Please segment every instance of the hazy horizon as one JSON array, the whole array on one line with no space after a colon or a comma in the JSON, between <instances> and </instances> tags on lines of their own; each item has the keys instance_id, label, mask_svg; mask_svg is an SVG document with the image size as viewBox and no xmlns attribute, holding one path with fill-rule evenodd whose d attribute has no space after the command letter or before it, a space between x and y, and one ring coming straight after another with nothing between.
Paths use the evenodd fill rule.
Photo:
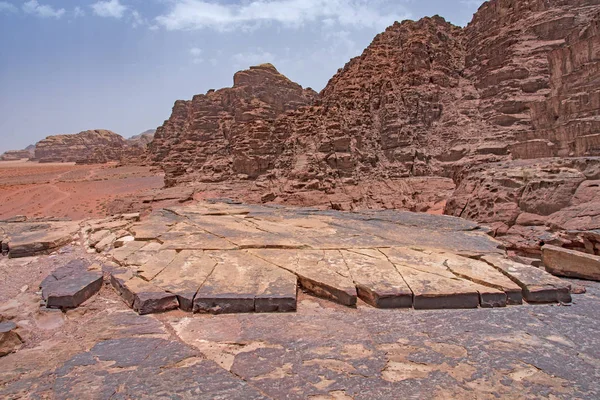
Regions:
<instances>
[{"instance_id":1,"label":"hazy horizon","mask_svg":"<svg viewBox=\"0 0 600 400\"><path fill-rule=\"evenodd\" d=\"M484 0L256 0L252 1L148 0L0 0L0 135L0 152L21 149L50 135L75 133L91 129L109 129L127 138L160 126L170 115L173 104L177 99L191 99L193 95L232 85L233 74L252 65L269 62L290 79L320 92L334 73L353 57L360 55L376 35L394 22L438 14L457 25L465 26Z\"/></svg>"}]
</instances>

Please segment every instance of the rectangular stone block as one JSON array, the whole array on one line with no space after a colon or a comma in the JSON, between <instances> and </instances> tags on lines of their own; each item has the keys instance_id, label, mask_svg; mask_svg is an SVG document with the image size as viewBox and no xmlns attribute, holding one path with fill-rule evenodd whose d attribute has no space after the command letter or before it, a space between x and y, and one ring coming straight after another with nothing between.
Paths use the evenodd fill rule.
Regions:
<instances>
[{"instance_id":1,"label":"rectangular stone block","mask_svg":"<svg viewBox=\"0 0 600 400\"><path fill-rule=\"evenodd\" d=\"M486 255L481 259L493 266L522 288L523 292L523 296L526 301L532 303L543 303L562 302L567 303L571 302L571 284L552 275L538 268L531 266L517 263L500 256L490 255Z\"/></svg>"},{"instance_id":2,"label":"rectangular stone block","mask_svg":"<svg viewBox=\"0 0 600 400\"><path fill-rule=\"evenodd\" d=\"M600 257L594 255L550 245L546 245L542 247L542 258L547 271L554 275L577 278L591 280L600 281Z\"/></svg>"}]
</instances>

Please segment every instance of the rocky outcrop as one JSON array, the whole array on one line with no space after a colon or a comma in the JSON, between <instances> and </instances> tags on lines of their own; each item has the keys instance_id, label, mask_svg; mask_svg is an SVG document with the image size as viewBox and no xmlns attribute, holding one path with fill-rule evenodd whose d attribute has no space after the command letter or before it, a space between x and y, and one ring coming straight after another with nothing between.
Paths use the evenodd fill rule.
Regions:
<instances>
[{"instance_id":1,"label":"rocky outcrop","mask_svg":"<svg viewBox=\"0 0 600 400\"><path fill-rule=\"evenodd\" d=\"M120 162L121 165L141 165L146 164L149 156L148 148L154 137L156 130L152 129L131 137L132 138L127 139L127 145L121 157Z\"/></svg>"},{"instance_id":2,"label":"rocky outcrop","mask_svg":"<svg viewBox=\"0 0 600 400\"><path fill-rule=\"evenodd\" d=\"M35 147L34 145L31 145L26 148L22 150L11 150L4 153L0 156L0 161L16 161L24 159L30 159L34 157Z\"/></svg>"},{"instance_id":3,"label":"rocky outcrop","mask_svg":"<svg viewBox=\"0 0 600 400\"><path fill-rule=\"evenodd\" d=\"M127 141L129 146L133 146L144 147L150 144L154 138L155 132L156 134L156 129L151 129L146 131L145 131L140 134L130 137Z\"/></svg>"},{"instance_id":4,"label":"rocky outcrop","mask_svg":"<svg viewBox=\"0 0 600 400\"><path fill-rule=\"evenodd\" d=\"M585 27L571 32L547 57L550 72L549 87L543 90L548 94L544 99L527 103L531 110L530 121L518 130L515 143L510 146L513 159L530 159L505 162L500 164L486 164L470 169L464 169L455 175L458 187L446 208L447 213L491 224L495 227L497 235L510 243L514 249L538 255L541 243L552 243L581 249L593 254L600 248L595 230L600 229L600 207L598 185L600 162L596 156L600 155L599 131L600 127L600 14L597 7L583 7L581 14L569 14L553 21L564 29L565 21L590 21ZM591 5L597 2L575 2L576 5ZM589 11L596 11L591 21L587 19ZM552 34L549 39L557 40Z\"/></svg>"},{"instance_id":5,"label":"rocky outcrop","mask_svg":"<svg viewBox=\"0 0 600 400\"><path fill-rule=\"evenodd\" d=\"M459 176L460 183L444 210L448 214L474 220L493 226L494 235L502 239L511 249L539 256L541 247L544 243L582 249L592 253L600 252L600 234L594 234L595 230L600 230L600 158L552 158L533 160L522 160L482 165L464 172L464 176Z\"/></svg>"},{"instance_id":6,"label":"rocky outcrop","mask_svg":"<svg viewBox=\"0 0 600 400\"><path fill-rule=\"evenodd\" d=\"M591 23L583 29L571 33L566 40L566 44L550 52L548 58L550 73L550 93L546 99L531 104L532 128L518 136L519 141L510 148L514 158L526 159L544 157L600 156L600 12L597 12Z\"/></svg>"},{"instance_id":7,"label":"rocky outcrop","mask_svg":"<svg viewBox=\"0 0 600 400\"><path fill-rule=\"evenodd\" d=\"M235 74L233 87L216 91L210 90L204 95L197 95L190 101L176 101L171 118L158 128L153 141L150 146L153 161L160 164L166 172L165 183L169 186L179 183L192 181L217 182L241 176L245 178L255 178L273 168L275 159L281 151L282 139L274 135L274 122L277 117L312 102L316 93L310 89L305 89L283 76L271 64L263 64Z\"/></svg>"},{"instance_id":8,"label":"rocky outcrop","mask_svg":"<svg viewBox=\"0 0 600 400\"><path fill-rule=\"evenodd\" d=\"M127 144L126 140L119 135L111 131L105 130L90 130L71 135L62 135L50 136L36 144L35 155L35 159L41 163L60 162L75 162L85 164L105 163L111 161L119 161Z\"/></svg>"}]
</instances>

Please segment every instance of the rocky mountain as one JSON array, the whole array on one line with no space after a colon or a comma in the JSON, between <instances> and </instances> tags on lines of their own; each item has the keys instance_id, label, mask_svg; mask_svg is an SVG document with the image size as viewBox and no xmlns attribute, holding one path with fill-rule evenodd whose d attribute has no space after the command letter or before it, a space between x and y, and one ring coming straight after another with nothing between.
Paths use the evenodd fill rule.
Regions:
<instances>
[{"instance_id":1,"label":"rocky mountain","mask_svg":"<svg viewBox=\"0 0 600 400\"><path fill-rule=\"evenodd\" d=\"M28 159L33 158L35 149L35 145L31 145L22 150L13 150L7 151L0 155L0 161L16 161L24 159Z\"/></svg>"},{"instance_id":2,"label":"rocky mountain","mask_svg":"<svg viewBox=\"0 0 600 400\"><path fill-rule=\"evenodd\" d=\"M89 130L75 134L50 136L36 144L35 155L35 159L41 163L60 162L73 162L89 164L96 163L105 163L111 161L119 161L127 144L126 140L119 135L111 131L105 130Z\"/></svg>"},{"instance_id":3,"label":"rocky mountain","mask_svg":"<svg viewBox=\"0 0 600 400\"><path fill-rule=\"evenodd\" d=\"M253 200L258 192L264 201L274 200L308 205L329 203L338 208L373 207L425 210L442 203L453 194L452 180L459 186L444 211L485 222L505 224L496 234L506 234L514 226L521 227L518 217L522 212L546 217L564 208L575 206L572 202L580 184L596 178L585 162L560 158L598 155L599 151L600 96L598 26L600 0L492 0L484 3L466 28L456 27L439 17L396 23L374 38L368 49L341 68L318 96L290 82L269 65L256 67L235 74L234 87L176 102L171 118L158 130L150 149L152 160L165 168L167 186L195 182L227 182L242 189L240 197ZM569 181L569 195L560 196L547 190L557 182ZM555 202L554 206L525 206L524 192L546 204ZM537 232L554 232L548 218L534 219L540 228ZM529 163L513 160L561 157L549 161ZM522 229L516 236L525 237Z\"/></svg>"},{"instance_id":4,"label":"rocky mountain","mask_svg":"<svg viewBox=\"0 0 600 400\"><path fill-rule=\"evenodd\" d=\"M304 89L281 74L270 64L263 64L235 74L233 87L215 91L211 90L204 95L197 95L190 101L176 101L171 118L158 128L150 148L153 160L163 166L167 174L165 181L167 185L192 181L217 182L241 176L255 178L273 168L276 157L280 154L284 138L274 132L276 118L311 103L317 95L312 89Z\"/></svg>"},{"instance_id":5,"label":"rocky mountain","mask_svg":"<svg viewBox=\"0 0 600 400\"><path fill-rule=\"evenodd\" d=\"M155 132L156 134L156 129L151 129L146 131L145 131L137 135L135 135L127 139L129 146L137 146L144 147L148 145L154 138Z\"/></svg>"}]
</instances>

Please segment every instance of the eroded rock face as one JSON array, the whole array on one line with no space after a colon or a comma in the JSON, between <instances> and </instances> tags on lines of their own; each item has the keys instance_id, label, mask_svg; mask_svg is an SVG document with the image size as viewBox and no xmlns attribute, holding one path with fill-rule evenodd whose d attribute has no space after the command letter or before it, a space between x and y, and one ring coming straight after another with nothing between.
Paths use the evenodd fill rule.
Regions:
<instances>
[{"instance_id":1,"label":"eroded rock face","mask_svg":"<svg viewBox=\"0 0 600 400\"><path fill-rule=\"evenodd\" d=\"M519 141L510 148L514 158L565 157L600 156L600 94L600 14L597 10L593 21L583 29L575 31L568 36L564 45L550 52L548 57L550 74L550 93L546 99L531 104L531 114L533 129L518 136ZM575 16L568 15L562 18L574 19Z\"/></svg>"},{"instance_id":2,"label":"eroded rock face","mask_svg":"<svg viewBox=\"0 0 600 400\"><path fill-rule=\"evenodd\" d=\"M152 159L163 167L166 173L165 183L169 186L179 183L191 181L217 182L233 178L239 175L255 178L272 168L275 158L281 151L282 138L273 132L274 121L280 115L311 103L317 93L309 89L305 89L283 76L271 64L263 64L235 74L233 87L216 91L210 90L206 95L197 95L190 101L177 101L174 106L172 116L163 126L158 128L151 146Z\"/></svg>"},{"instance_id":3,"label":"eroded rock face","mask_svg":"<svg viewBox=\"0 0 600 400\"><path fill-rule=\"evenodd\" d=\"M494 228L495 235L508 243L510 248L539 255L540 246L546 243L583 248L592 253L599 251L600 247L596 248L600 235L594 235L593 231L600 229L600 158L595 157L587 158L552 158L533 160L521 160L482 165L465 172L464 176L459 177L460 182L454 194L447 204L445 210L447 214L475 220L488 224Z\"/></svg>"},{"instance_id":4,"label":"eroded rock face","mask_svg":"<svg viewBox=\"0 0 600 400\"><path fill-rule=\"evenodd\" d=\"M62 135L50 136L36 144L35 155L35 159L42 163L57 162L73 162L90 164L94 163L105 163L111 161L119 161L127 144L124 138L114 132L106 130L91 130L72 135Z\"/></svg>"},{"instance_id":5,"label":"eroded rock face","mask_svg":"<svg viewBox=\"0 0 600 400\"><path fill-rule=\"evenodd\" d=\"M31 145L26 148L22 150L13 150L7 151L0 156L0 161L16 161L24 159L29 159L34 157L35 147L34 145Z\"/></svg>"}]
</instances>

